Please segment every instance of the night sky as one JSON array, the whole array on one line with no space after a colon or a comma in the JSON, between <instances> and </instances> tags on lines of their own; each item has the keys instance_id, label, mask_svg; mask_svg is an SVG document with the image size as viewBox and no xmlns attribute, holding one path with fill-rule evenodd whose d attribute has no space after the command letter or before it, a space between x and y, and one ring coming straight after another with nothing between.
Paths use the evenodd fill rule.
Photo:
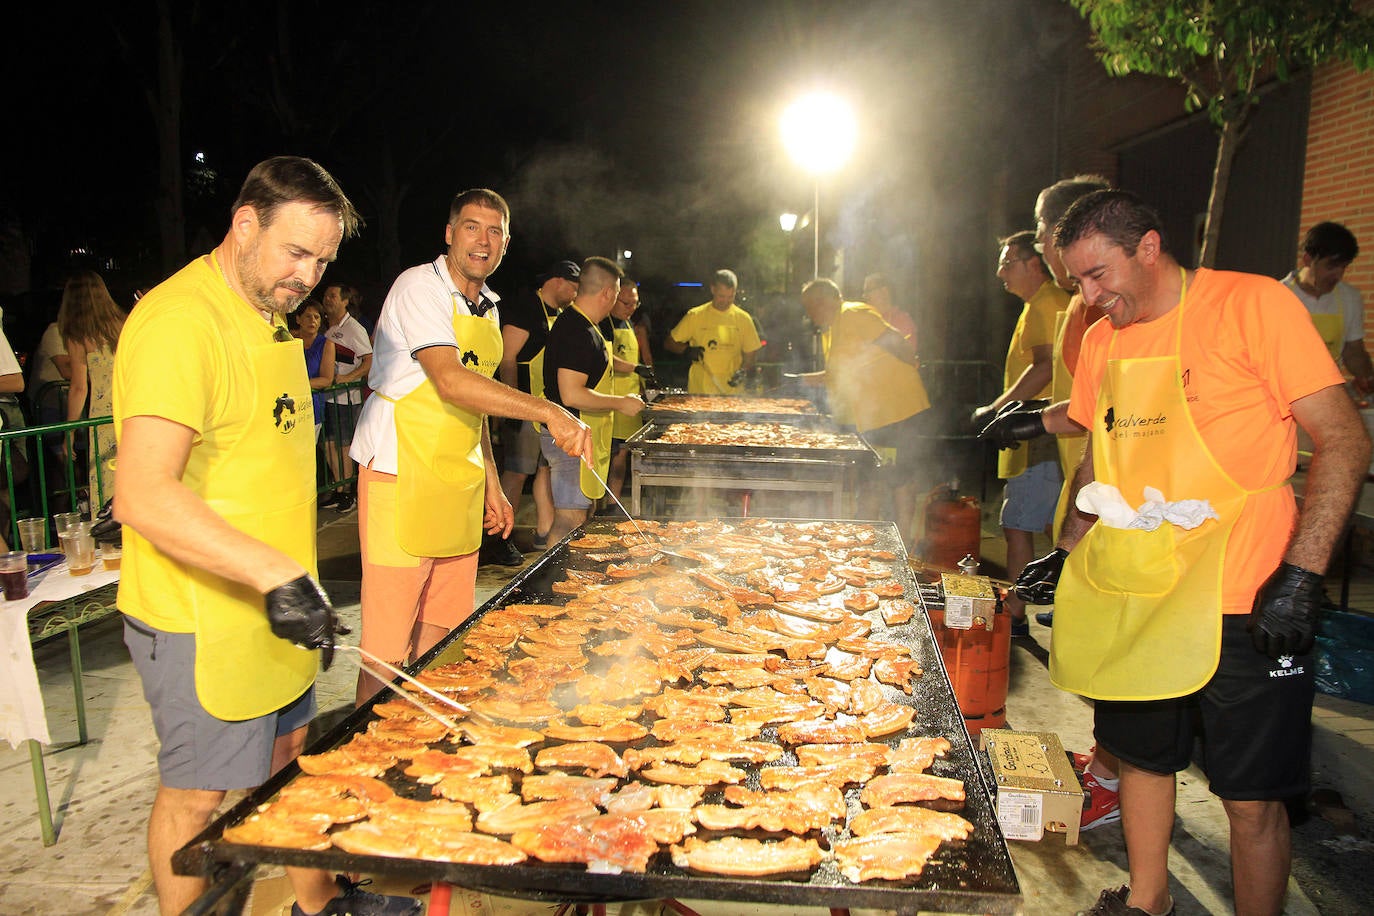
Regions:
<instances>
[{"instance_id":1,"label":"night sky","mask_svg":"<svg viewBox=\"0 0 1374 916\"><path fill-rule=\"evenodd\" d=\"M513 208L511 252L491 284L502 293L528 288L533 274L554 259L633 250L630 272L669 297L675 282L704 280L715 267L734 266L749 294L781 293L788 241L776 224L778 212L810 209L812 181L783 151L776 126L784 105L810 89L833 90L853 103L861 127L852 162L822 184L822 241L848 250L844 287L855 294L863 272L881 268L911 287L989 291L995 236L1025 226L1033 200L989 201L991 176L1041 165L1036 145L1039 74L1076 19L1054 0L938 2L642 2L465 4L424 2L353 5L318 2L212 4L168 0L183 62L181 157L185 172L188 256L216 245L227 227L227 208L250 165L279 152L310 155L330 169L369 221L364 237L347 243L330 275L365 287L377 305L395 271L438 253L449 198L461 188L485 184L508 196ZM31 286L59 284L77 247L112 261L111 286L133 288L165 274L157 225L158 141L148 102L157 80L157 2L129 2L25 13L12 34L26 39L4 56L9 125L0 212L8 232L0 293L24 293L14 246L32 251ZM792 290L811 273L810 239L793 238ZM920 323L939 329L948 308L911 303Z\"/></svg>"}]
</instances>

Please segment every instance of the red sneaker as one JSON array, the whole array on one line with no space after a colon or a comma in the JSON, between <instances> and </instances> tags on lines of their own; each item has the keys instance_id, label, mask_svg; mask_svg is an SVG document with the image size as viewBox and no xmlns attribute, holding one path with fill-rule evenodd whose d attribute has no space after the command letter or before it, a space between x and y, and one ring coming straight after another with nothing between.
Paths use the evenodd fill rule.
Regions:
<instances>
[{"instance_id":1,"label":"red sneaker","mask_svg":"<svg viewBox=\"0 0 1374 916\"><path fill-rule=\"evenodd\" d=\"M1074 752L1069 753L1071 764L1075 772L1081 777L1092 758L1095 747L1085 754Z\"/></svg>"},{"instance_id":2,"label":"red sneaker","mask_svg":"<svg viewBox=\"0 0 1374 916\"><path fill-rule=\"evenodd\" d=\"M1117 791L1110 790L1102 786L1092 772L1086 772L1081 776L1084 793L1084 806L1080 826L1080 830L1090 830L1120 820L1119 795Z\"/></svg>"}]
</instances>

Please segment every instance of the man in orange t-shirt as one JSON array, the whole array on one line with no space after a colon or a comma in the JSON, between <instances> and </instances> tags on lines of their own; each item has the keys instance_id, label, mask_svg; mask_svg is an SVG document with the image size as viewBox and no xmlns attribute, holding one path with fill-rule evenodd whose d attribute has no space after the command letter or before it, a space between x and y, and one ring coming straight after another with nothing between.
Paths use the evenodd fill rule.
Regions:
<instances>
[{"instance_id":1,"label":"man in orange t-shirt","mask_svg":"<svg viewBox=\"0 0 1374 916\"><path fill-rule=\"evenodd\" d=\"M1290 866L1289 824L1282 799L1307 792L1313 674L1312 647L1323 575L1368 466L1370 443L1326 349L1299 303L1277 282L1253 275L1182 268L1166 250L1156 213L1128 192L1098 191L1074 203L1056 229L1054 241L1085 299L1107 315L1084 336L1071 398L1069 416L1088 430L1088 450L1074 480L1074 494L1091 482L1115 485L1129 504L1139 505L1144 485L1156 487L1170 500L1206 499L1214 515L1193 526L1166 522L1153 531L1105 525L1080 509L1070 511L1053 554L1027 565L1015 588L1033 602L1058 594L1051 672L1055 684L1095 698L1095 738L1121 760L1120 800L1130 875L1130 886L1103 892L1092 912L1172 913L1166 856L1174 817L1175 773L1188 766L1195 738L1206 741L1208 782L1229 815L1237 913L1279 912ZM1297 425L1317 443L1300 515L1286 481L1295 468Z\"/></svg>"}]
</instances>

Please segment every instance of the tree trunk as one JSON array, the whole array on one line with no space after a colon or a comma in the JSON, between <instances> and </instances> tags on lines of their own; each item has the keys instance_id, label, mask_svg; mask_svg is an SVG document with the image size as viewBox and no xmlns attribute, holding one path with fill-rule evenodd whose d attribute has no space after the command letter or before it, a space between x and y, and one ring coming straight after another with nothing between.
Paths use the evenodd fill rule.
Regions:
<instances>
[{"instance_id":1,"label":"tree trunk","mask_svg":"<svg viewBox=\"0 0 1374 916\"><path fill-rule=\"evenodd\" d=\"M157 58L158 62L156 92L151 100L157 140L159 161L159 181L156 208L158 219L164 273L168 275L182 266L186 259L186 239L180 128L182 62L174 30L170 0L158 0Z\"/></svg>"},{"instance_id":2,"label":"tree trunk","mask_svg":"<svg viewBox=\"0 0 1374 916\"><path fill-rule=\"evenodd\" d=\"M1233 161L1240 144L1245 118L1240 117L1226 121L1220 136L1207 212L1203 242L1198 266L1210 268L1214 267L1218 249L1225 200Z\"/></svg>"}]
</instances>

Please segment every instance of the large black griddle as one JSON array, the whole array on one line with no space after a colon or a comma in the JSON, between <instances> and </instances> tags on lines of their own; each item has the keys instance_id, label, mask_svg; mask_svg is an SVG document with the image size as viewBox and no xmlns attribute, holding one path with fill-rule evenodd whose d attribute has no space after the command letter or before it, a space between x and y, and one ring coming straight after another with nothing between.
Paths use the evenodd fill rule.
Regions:
<instances>
[{"instance_id":1,"label":"large black griddle","mask_svg":"<svg viewBox=\"0 0 1374 916\"><path fill-rule=\"evenodd\" d=\"M666 850L653 857L643 874L590 874L580 865L552 865L533 861L511 866L481 866L352 854L336 849L315 852L234 844L220 839L224 829L243 820L301 772L294 763L248 796L175 854L173 863L179 873L213 875L219 882L242 880L244 869L267 863L411 877L528 899L579 902L677 898L820 906L889 908L908 915L919 911L1010 914L1020 912L1020 892L987 785L979 767L927 619L920 613L909 623L888 629L874 610L871 638L906 644L925 672L910 698L893 688L884 688L890 699L915 705L919 711L910 731L884 739L894 746L901 737L944 735L953 749L931 769L935 774L964 780L967 801L960 813L976 827L973 837L964 844L945 844L919 877L909 882L873 881L857 884L841 876L832 860L804 875L756 878L736 878L692 873L674 866ZM461 659L464 635L485 613L510 604L561 602L549 589L570 568L585 568L585 563L571 563L567 538L521 574L413 667L420 670ZM317 754L349 741L375 718L370 707L391 697L386 690L318 740L307 752ZM906 587L908 600L917 603L917 592L895 526L867 524L879 534L877 546L899 554L896 577ZM398 767L384 777L401 795L425 797L427 790L401 774ZM822 831L822 846L848 835L846 828L833 826ZM595 533L611 532L615 520L591 522L584 530ZM858 811L858 788L846 790L851 816ZM757 766L748 766L750 787L758 788ZM759 740L776 740L775 730L767 727ZM796 764L795 755L788 751L778 764ZM719 801L719 792L707 792L706 802ZM699 829L697 838L710 839L717 835Z\"/></svg>"},{"instance_id":2,"label":"large black griddle","mask_svg":"<svg viewBox=\"0 0 1374 916\"><path fill-rule=\"evenodd\" d=\"M651 457L663 456L725 460L740 459L767 460L782 463L805 462L832 462L877 467L881 460L875 449L860 436L852 433L841 433L832 425L816 421L802 422L793 417L794 425L799 429L810 429L843 437L848 440L835 446L808 447L791 445L746 445L703 443L677 443L660 441L670 426L683 421L662 421L656 418L647 423L626 440L626 446L636 453ZM724 420L711 420L716 423L773 422L777 421L754 421L735 418Z\"/></svg>"}]
</instances>

